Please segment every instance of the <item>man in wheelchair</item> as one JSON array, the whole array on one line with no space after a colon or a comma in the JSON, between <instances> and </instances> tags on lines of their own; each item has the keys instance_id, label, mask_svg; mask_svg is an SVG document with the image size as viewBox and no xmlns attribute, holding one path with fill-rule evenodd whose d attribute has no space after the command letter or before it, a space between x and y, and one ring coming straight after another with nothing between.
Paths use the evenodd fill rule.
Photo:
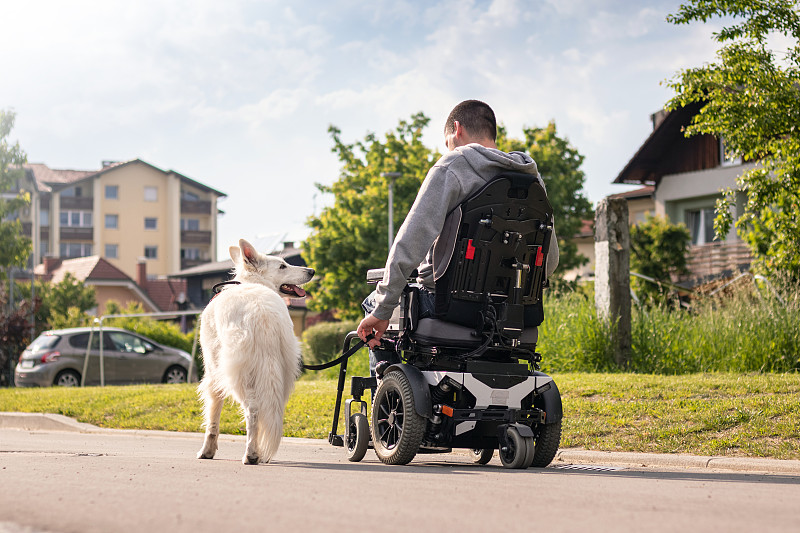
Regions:
<instances>
[{"instance_id":1,"label":"man in wheelchair","mask_svg":"<svg viewBox=\"0 0 800 533\"><path fill-rule=\"evenodd\" d=\"M482 101L468 100L455 106L445 124L445 142L449 151L430 169L390 251L384 270L370 272L377 289L362 303L367 315L358 326L357 335L369 343L372 381L363 387L377 386L373 403L371 434L357 385L354 377L354 401L362 403L362 412L351 417L347 403L346 438L350 460L361 460L368 445L368 433L378 457L386 464L407 464L419 451L441 451L460 446L474 450L476 462L487 463L497 448L504 467L547 466L555 454L560 439L561 401L553 379L538 371L537 328L543 319L542 290L559 261L551 208L535 162L525 152L502 153L496 146L496 121L492 109Z\"/></svg>"}]
</instances>

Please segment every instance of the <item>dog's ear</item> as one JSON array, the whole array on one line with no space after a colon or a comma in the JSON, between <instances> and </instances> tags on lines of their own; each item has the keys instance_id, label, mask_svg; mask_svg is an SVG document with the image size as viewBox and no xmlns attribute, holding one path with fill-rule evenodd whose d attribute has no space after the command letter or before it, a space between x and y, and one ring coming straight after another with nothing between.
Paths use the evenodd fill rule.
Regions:
<instances>
[{"instance_id":1,"label":"dog's ear","mask_svg":"<svg viewBox=\"0 0 800 533\"><path fill-rule=\"evenodd\" d=\"M240 249L245 261L254 266L258 264L259 259L259 255L255 248L247 241L244 239L240 239L239 244Z\"/></svg>"},{"instance_id":2,"label":"dog's ear","mask_svg":"<svg viewBox=\"0 0 800 533\"><path fill-rule=\"evenodd\" d=\"M234 263L234 264L238 264L240 261L241 257L240 248L236 246L230 246L229 248L229 252L230 256Z\"/></svg>"}]
</instances>

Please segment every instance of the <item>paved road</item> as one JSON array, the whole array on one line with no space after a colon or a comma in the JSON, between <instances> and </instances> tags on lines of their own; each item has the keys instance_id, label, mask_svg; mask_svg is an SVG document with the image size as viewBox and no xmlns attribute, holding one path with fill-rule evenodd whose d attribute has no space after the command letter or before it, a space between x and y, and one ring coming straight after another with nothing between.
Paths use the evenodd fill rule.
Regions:
<instances>
[{"instance_id":1,"label":"paved road","mask_svg":"<svg viewBox=\"0 0 800 533\"><path fill-rule=\"evenodd\" d=\"M657 531L800 532L800 475L732 472L710 469L577 466L560 465L541 470L513 471L503 469L496 457L488 466L473 465L464 454L418 456L408 467L386 467L370 452L362 463L348 463L342 450L319 440L285 439L275 459L269 465L245 466L240 461L245 442L239 437L221 437L217 460L195 460L194 455L201 445L200 435L121 432L86 433L37 430L0 429L0 533L74 532L180 532L205 533L264 531L484 531Z\"/></svg>"}]
</instances>

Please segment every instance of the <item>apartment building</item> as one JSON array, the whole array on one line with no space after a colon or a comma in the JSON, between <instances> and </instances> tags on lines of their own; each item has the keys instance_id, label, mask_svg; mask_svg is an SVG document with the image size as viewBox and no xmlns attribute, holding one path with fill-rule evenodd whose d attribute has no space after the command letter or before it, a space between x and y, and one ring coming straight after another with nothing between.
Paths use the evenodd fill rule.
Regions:
<instances>
[{"instance_id":1,"label":"apartment building","mask_svg":"<svg viewBox=\"0 0 800 533\"><path fill-rule=\"evenodd\" d=\"M24 231L33 241L35 265L48 256L65 259L98 255L132 278L142 257L146 260L148 274L152 277L165 276L193 266L216 260L218 202L225 194L172 170L163 170L137 158L127 162L103 162L101 169L88 171L52 169L43 164L25 164L26 182L31 190L31 206L21 216Z\"/></svg>"}]
</instances>

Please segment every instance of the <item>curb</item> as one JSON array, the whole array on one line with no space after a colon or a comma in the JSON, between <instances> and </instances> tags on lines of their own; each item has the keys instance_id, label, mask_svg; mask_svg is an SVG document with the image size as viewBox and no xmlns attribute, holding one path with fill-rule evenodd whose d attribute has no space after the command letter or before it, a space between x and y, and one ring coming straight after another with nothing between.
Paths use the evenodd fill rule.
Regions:
<instances>
[{"instance_id":1,"label":"curb","mask_svg":"<svg viewBox=\"0 0 800 533\"><path fill-rule=\"evenodd\" d=\"M561 449L557 453L553 463L557 465L576 464L596 464L646 467L686 468L728 470L747 472L792 474L800 475L800 460L787 460L715 456L698 456L683 454L655 454L649 453L593 451L581 449ZM82 423L64 415L40 413L0 412L0 429L11 429L31 431L62 431L95 434L122 434L179 438L202 439L204 433L175 432L169 431L102 428L88 423ZM327 444L326 440L290 437L283 437L295 443L318 445ZM220 435L221 439L235 441L245 441L245 435Z\"/></svg>"}]
</instances>

